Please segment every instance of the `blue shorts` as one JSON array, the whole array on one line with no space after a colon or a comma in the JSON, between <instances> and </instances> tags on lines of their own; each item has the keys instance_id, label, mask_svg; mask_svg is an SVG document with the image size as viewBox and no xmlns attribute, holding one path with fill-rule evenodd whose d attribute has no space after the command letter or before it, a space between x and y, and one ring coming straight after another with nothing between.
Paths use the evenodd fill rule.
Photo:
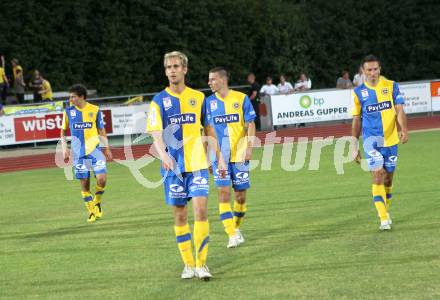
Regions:
<instances>
[{"instance_id":1,"label":"blue shorts","mask_svg":"<svg viewBox=\"0 0 440 300\"><path fill-rule=\"evenodd\" d=\"M387 147L373 147L373 149L364 149L366 158L368 163L369 171L375 171L379 170L383 167L386 171L386 172L391 173L395 170L398 157L398 149L397 145Z\"/></svg>"},{"instance_id":2,"label":"blue shorts","mask_svg":"<svg viewBox=\"0 0 440 300\"><path fill-rule=\"evenodd\" d=\"M77 179L85 179L90 178L90 170L92 169L95 175L100 174L106 174L106 159L100 148L97 148L90 153L90 154L73 159L73 166L75 175Z\"/></svg>"},{"instance_id":3,"label":"blue shorts","mask_svg":"<svg viewBox=\"0 0 440 300\"><path fill-rule=\"evenodd\" d=\"M230 186L232 181L232 188L237 191L249 189L250 188L249 167L249 161L244 162L228 162L228 168L227 173L225 178L220 177L216 162L213 163L213 168L215 186L219 187Z\"/></svg>"},{"instance_id":4,"label":"blue shorts","mask_svg":"<svg viewBox=\"0 0 440 300\"><path fill-rule=\"evenodd\" d=\"M207 197L209 192L209 174L207 168L199 171L182 173L182 180L175 175L175 174L165 177L164 185L165 195L165 200L167 205L179 206L183 206L187 205L187 202L191 200L192 197Z\"/></svg>"}]
</instances>

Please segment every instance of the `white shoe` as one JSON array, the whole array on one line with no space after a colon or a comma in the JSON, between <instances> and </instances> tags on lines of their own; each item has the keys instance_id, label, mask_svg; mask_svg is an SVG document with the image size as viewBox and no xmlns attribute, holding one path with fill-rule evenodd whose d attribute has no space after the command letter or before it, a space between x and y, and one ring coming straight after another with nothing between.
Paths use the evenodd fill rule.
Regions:
<instances>
[{"instance_id":1,"label":"white shoe","mask_svg":"<svg viewBox=\"0 0 440 300\"><path fill-rule=\"evenodd\" d=\"M239 246L240 244L244 243L244 239L240 232L240 231L237 232L232 236L229 238L229 242L228 243L227 248L235 248Z\"/></svg>"},{"instance_id":2,"label":"white shoe","mask_svg":"<svg viewBox=\"0 0 440 300\"><path fill-rule=\"evenodd\" d=\"M202 280L208 281L209 280L213 277L208 268L205 264L204 266L199 267L195 269L195 276Z\"/></svg>"},{"instance_id":3,"label":"white shoe","mask_svg":"<svg viewBox=\"0 0 440 300\"><path fill-rule=\"evenodd\" d=\"M392 220L389 213L387 213L389 225L392 225Z\"/></svg>"},{"instance_id":4,"label":"white shoe","mask_svg":"<svg viewBox=\"0 0 440 300\"><path fill-rule=\"evenodd\" d=\"M390 230L391 230L391 225L389 221L387 220L383 221L381 221L381 224L379 228L381 231Z\"/></svg>"},{"instance_id":5,"label":"white shoe","mask_svg":"<svg viewBox=\"0 0 440 300\"><path fill-rule=\"evenodd\" d=\"M195 269L196 268L185 265L185 266L182 272L181 277L183 279L191 279L195 277Z\"/></svg>"},{"instance_id":6,"label":"white shoe","mask_svg":"<svg viewBox=\"0 0 440 300\"><path fill-rule=\"evenodd\" d=\"M245 240L240 230L238 229L235 230L235 231L238 236L240 243L241 244L245 242Z\"/></svg>"}]
</instances>

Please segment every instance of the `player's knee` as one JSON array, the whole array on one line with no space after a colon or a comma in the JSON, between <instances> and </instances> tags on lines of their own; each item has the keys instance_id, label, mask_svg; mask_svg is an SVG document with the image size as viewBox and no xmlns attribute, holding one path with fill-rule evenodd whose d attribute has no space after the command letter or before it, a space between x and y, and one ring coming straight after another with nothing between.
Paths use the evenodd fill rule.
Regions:
<instances>
[{"instance_id":1,"label":"player's knee","mask_svg":"<svg viewBox=\"0 0 440 300\"><path fill-rule=\"evenodd\" d=\"M239 191L235 193L235 199L238 203L243 204L244 204L246 200L246 196L245 192L241 191Z\"/></svg>"},{"instance_id":2,"label":"player's knee","mask_svg":"<svg viewBox=\"0 0 440 300\"><path fill-rule=\"evenodd\" d=\"M194 212L195 216L194 217L196 221L206 221L207 219L207 209L203 207L196 207L194 208Z\"/></svg>"},{"instance_id":3,"label":"player's knee","mask_svg":"<svg viewBox=\"0 0 440 300\"><path fill-rule=\"evenodd\" d=\"M97 178L97 185L101 187L105 187L106 183L106 178L104 177L101 177Z\"/></svg>"},{"instance_id":4,"label":"player's knee","mask_svg":"<svg viewBox=\"0 0 440 300\"><path fill-rule=\"evenodd\" d=\"M219 192L219 201L224 203L225 202L229 202L230 200L230 191L228 190L222 190L222 188Z\"/></svg>"}]
</instances>

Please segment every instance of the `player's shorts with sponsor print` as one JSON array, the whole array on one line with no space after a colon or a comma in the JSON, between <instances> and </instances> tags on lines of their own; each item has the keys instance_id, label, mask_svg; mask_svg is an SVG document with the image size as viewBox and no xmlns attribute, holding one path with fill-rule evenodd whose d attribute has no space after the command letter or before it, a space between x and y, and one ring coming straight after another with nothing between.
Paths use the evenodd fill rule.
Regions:
<instances>
[{"instance_id":1,"label":"player's shorts with sponsor print","mask_svg":"<svg viewBox=\"0 0 440 300\"><path fill-rule=\"evenodd\" d=\"M370 149L364 149L366 159L368 163L368 167L370 171L374 171L379 170L383 167L386 171L386 172L391 173L395 170L398 158L398 145L387 147L373 147Z\"/></svg>"},{"instance_id":2,"label":"player's shorts with sponsor print","mask_svg":"<svg viewBox=\"0 0 440 300\"><path fill-rule=\"evenodd\" d=\"M165 178L164 183L165 196L165 200L167 205L179 206L184 206L190 201L192 197L207 197L209 192L209 174L207 169L203 169L198 171L181 173L180 176L170 172Z\"/></svg>"},{"instance_id":3,"label":"player's shorts with sponsor print","mask_svg":"<svg viewBox=\"0 0 440 300\"><path fill-rule=\"evenodd\" d=\"M90 178L90 170L94 170L93 171L95 175L100 174L106 174L106 160L105 156L99 147L97 148L87 155L76 158L74 158L73 165L75 175L77 179L85 179Z\"/></svg>"},{"instance_id":4,"label":"player's shorts with sponsor print","mask_svg":"<svg viewBox=\"0 0 440 300\"><path fill-rule=\"evenodd\" d=\"M229 162L228 165L227 173L225 178L221 178L218 169L217 163L215 161L213 164L213 168L214 180L216 187L230 186L232 182L233 189L237 191L249 189L250 187L249 164L249 160L244 162Z\"/></svg>"}]
</instances>

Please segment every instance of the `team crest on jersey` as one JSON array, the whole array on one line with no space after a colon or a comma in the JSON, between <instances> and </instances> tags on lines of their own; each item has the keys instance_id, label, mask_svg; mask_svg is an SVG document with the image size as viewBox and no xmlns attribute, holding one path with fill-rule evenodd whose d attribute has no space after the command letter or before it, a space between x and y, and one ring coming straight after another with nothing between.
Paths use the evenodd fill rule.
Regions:
<instances>
[{"instance_id":1,"label":"team crest on jersey","mask_svg":"<svg viewBox=\"0 0 440 300\"><path fill-rule=\"evenodd\" d=\"M363 98L368 98L369 96L368 90L367 89L363 89L362 91L361 89L361 94Z\"/></svg>"},{"instance_id":2,"label":"team crest on jersey","mask_svg":"<svg viewBox=\"0 0 440 300\"><path fill-rule=\"evenodd\" d=\"M237 110L239 109L240 105L238 102L236 102L233 104L233 108Z\"/></svg>"},{"instance_id":3,"label":"team crest on jersey","mask_svg":"<svg viewBox=\"0 0 440 300\"><path fill-rule=\"evenodd\" d=\"M70 113L71 117L74 118L76 117L76 111L75 110L71 110Z\"/></svg>"},{"instance_id":4,"label":"team crest on jersey","mask_svg":"<svg viewBox=\"0 0 440 300\"><path fill-rule=\"evenodd\" d=\"M389 92L388 88L383 88L381 91L382 95L387 95Z\"/></svg>"},{"instance_id":5,"label":"team crest on jersey","mask_svg":"<svg viewBox=\"0 0 440 300\"><path fill-rule=\"evenodd\" d=\"M90 119L93 119L94 113L93 112L89 112L88 116L89 116Z\"/></svg>"},{"instance_id":6,"label":"team crest on jersey","mask_svg":"<svg viewBox=\"0 0 440 300\"><path fill-rule=\"evenodd\" d=\"M197 103L197 100L193 98L190 98L188 103L193 107L195 107Z\"/></svg>"},{"instance_id":7,"label":"team crest on jersey","mask_svg":"<svg viewBox=\"0 0 440 300\"><path fill-rule=\"evenodd\" d=\"M210 103L210 107L211 111L215 111L217 108L217 101L215 100L211 100Z\"/></svg>"},{"instance_id":8,"label":"team crest on jersey","mask_svg":"<svg viewBox=\"0 0 440 300\"><path fill-rule=\"evenodd\" d=\"M172 106L171 98L169 97L165 97L167 98L163 98L163 103L165 111L166 110L170 109Z\"/></svg>"}]
</instances>

